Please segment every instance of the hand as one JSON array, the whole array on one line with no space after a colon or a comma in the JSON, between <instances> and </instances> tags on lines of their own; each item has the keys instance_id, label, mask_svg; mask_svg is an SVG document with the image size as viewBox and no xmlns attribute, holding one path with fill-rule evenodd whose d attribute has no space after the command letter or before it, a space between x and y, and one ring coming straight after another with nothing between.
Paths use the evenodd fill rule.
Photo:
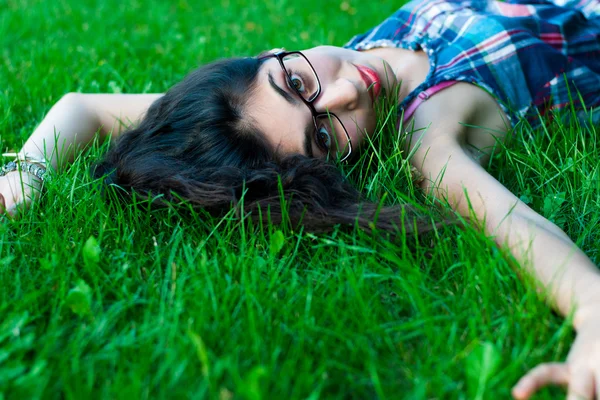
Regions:
<instances>
[{"instance_id":1,"label":"hand","mask_svg":"<svg viewBox=\"0 0 600 400\"><path fill-rule=\"evenodd\" d=\"M27 206L39 197L41 191L42 181L35 176L24 171L13 171L0 178L0 214L6 213L11 216L15 216L20 206Z\"/></svg>"},{"instance_id":2,"label":"hand","mask_svg":"<svg viewBox=\"0 0 600 400\"><path fill-rule=\"evenodd\" d=\"M521 400L528 399L539 389L549 384L568 386L567 400L592 400L600 397L600 307L597 310L586 315L586 319L578 323L577 335L565 363L554 362L541 364L534 368L521 378L512 390L513 398Z\"/></svg>"}]
</instances>

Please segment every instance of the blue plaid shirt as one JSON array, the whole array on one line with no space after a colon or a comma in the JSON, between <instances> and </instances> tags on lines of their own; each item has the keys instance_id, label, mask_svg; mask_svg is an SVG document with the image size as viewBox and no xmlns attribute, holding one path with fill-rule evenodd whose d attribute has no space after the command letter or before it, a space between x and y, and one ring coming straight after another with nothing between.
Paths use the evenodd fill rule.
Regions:
<instances>
[{"instance_id":1,"label":"blue plaid shirt","mask_svg":"<svg viewBox=\"0 0 600 400\"><path fill-rule=\"evenodd\" d=\"M553 3L542 0L529 0L504 2L480 0L414 0L404 6L380 24L363 34L355 36L344 47L360 51L378 47L398 47L416 50L423 49L429 56L431 67L426 80L400 103L401 110L421 92L437 84L447 81L463 81L472 83L484 89L495 97L514 125L523 116L535 127L539 125L539 115L572 104L577 108L600 108L600 0L557 0Z\"/></svg>"}]
</instances>

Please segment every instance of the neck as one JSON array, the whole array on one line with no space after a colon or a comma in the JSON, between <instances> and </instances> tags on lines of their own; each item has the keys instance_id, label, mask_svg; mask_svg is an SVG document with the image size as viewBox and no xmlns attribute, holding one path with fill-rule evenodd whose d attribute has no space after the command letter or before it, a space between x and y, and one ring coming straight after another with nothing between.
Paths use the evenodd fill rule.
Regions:
<instances>
[{"instance_id":1,"label":"neck","mask_svg":"<svg viewBox=\"0 0 600 400\"><path fill-rule=\"evenodd\" d=\"M390 73L395 77L396 81L400 86L399 95L399 101L401 101L420 85L427 77L430 68L429 59L426 53L420 49L416 51L398 48L377 48L368 51L381 58L389 65Z\"/></svg>"}]
</instances>

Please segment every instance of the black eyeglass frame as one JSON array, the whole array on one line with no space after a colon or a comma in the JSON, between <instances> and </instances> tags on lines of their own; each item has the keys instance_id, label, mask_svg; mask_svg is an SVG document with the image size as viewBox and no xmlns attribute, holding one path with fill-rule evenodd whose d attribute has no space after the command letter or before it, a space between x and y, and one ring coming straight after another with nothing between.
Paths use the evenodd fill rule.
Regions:
<instances>
[{"instance_id":1,"label":"black eyeglass frame","mask_svg":"<svg viewBox=\"0 0 600 400\"><path fill-rule=\"evenodd\" d=\"M333 117L338 121L346 136L348 143L347 145L348 149L348 153L341 158L340 162L346 161L352 153L352 143L348 132L339 117L333 113L329 112L317 112L313 104L321 93L321 86L318 74L306 56L300 51L280 51L261 55L257 58L260 60L272 57L275 57L278 61L288 80L289 85L295 92L302 101L310 110L313 118L313 123L317 132L319 130L317 119L324 117L328 118ZM284 64L283 59L285 56L298 54L306 61L311 68L317 81L318 88L316 92L310 100L306 100L291 82L291 77Z\"/></svg>"}]
</instances>

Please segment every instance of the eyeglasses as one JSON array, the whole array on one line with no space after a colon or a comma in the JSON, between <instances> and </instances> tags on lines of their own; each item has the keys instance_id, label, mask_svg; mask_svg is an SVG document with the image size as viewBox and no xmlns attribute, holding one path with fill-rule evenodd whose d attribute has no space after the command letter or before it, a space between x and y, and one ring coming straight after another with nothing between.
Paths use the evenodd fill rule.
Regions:
<instances>
[{"instance_id":1,"label":"eyeglasses","mask_svg":"<svg viewBox=\"0 0 600 400\"><path fill-rule=\"evenodd\" d=\"M317 112L313 104L321 93L321 85L315 69L306 57L299 51L290 52L282 51L259 56L258 59L262 59L273 57L277 59L287 78L287 84L298 96L309 109L312 115L313 123L315 127L315 137L318 147L329 155L334 145L342 156L340 161L344 161L348 159L352 152L352 146L350 136L339 118L334 114L330 112ZM344 146L340 146L336 132L343 132L348 142Z\"/></svg>"}]
</instances>

